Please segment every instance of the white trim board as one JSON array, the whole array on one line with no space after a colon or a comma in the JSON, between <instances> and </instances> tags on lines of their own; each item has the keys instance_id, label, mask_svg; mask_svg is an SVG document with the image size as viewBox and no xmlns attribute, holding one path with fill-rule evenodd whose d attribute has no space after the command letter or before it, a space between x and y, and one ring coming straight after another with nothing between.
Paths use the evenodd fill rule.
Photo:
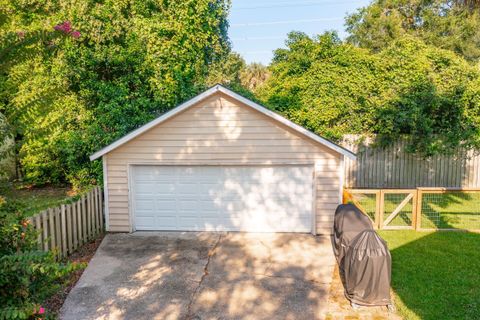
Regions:
<instances>
[{"instance_id":1,"label":"white trim board","mask_svg":"<svg viewBox=\"0 0 480 320\"><path fill-rule=\"evenodd\" d=\"M102 157L103 165L103 181L104 186L103 190L104 194L104 204L105 230L109 232L109 195L108 180L108 176L107 155L103 155Z\"/></svg>"},{"instance_id":2,"label":"white trim board","mask_svg":"<svg viewBox=\"0 0 480 320\"><path fill-rule=\"evenodd\" d=\"M141 127L133 131L105 147L94 153L90 156L90 160L92 161L99 158L129 141L150 129L162 123L199 102L216 93L220 92L240 102L277 121L299 133L324 146L332 150L353 160L356 160L356 155L352 152L326 139L319 136L296 124L276 113L228 89L218 84L193 98L183 103Z\"/></svg>"}]
</instances>

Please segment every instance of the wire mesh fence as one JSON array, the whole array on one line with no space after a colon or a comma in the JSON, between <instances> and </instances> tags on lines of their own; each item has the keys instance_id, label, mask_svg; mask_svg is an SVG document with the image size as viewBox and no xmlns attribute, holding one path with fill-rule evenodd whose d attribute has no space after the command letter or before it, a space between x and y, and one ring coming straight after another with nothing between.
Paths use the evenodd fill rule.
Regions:
<instances>
[{"instance_id":1,"label":"wire mesh fence","mask_svg":"<svg viewBox=\"0 0 480 320\"><path fill-rule=\"evenodd\" d=\"M376 219L377 203L377 192L373 192L358 190L358 192L348 192L346 197L348 197L348 201L353 203L363 212L370 217L373 223Z\"/></svg>"},{"instance_id":2,"label":"wire mesh fence","mask_svg":"<svg viewBox=\"0 0 480 320\"><path fill-rule=\"evenodd\" d=\"M421 229L455 229L480 230L480 191L476 192L455 191L435 192L423 191L421 205Z\"/></svg>"},{"instance_id":3,"label":"wire mesh fence","mask_svg":"<svg viewBox=\"0 0 480 320\"><path fill-rule=\"evenodd\" d=\"M418 188L416 189L345 189L345 202L351 202L358 206L363 212L371 218L377 228L382 229L396 229L413 228L417 230L461 230L480 231L480 189L456 189L434 188Z\"/></svg>"}]
</instances>

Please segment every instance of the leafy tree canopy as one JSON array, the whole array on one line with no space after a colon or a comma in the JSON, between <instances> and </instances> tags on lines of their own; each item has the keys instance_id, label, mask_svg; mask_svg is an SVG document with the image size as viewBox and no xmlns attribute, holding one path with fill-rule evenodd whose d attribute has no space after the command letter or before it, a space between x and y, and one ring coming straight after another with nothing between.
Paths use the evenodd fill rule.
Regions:
<instances>
[{"instance_id":1,"label":"leafy tree canopy","mask_svg":"<svg viewBox=\"0 0 480 320\"><path fill-rule=\"evenodd\" d=\"M358 46L378 51L390 45L393 41L406 34L415 36L427 43L437 47L451 50L465 57L467 60L477 62L480 57L480 6L478 1L463 0L459 1L447 0L374 0L370 5L361 9L347 17L346 22L347 30L350 34L348 41Z\"/></svg>"},{"instance_id":2,"label":"leafy tree canopy","mask_svg":"<svg viewBox=\"0 0 480 320\"><path fill-rule=\"evenodd\" d=\"M102 170L99 163L90 163L87 157L91 153L202 90L205 86L210 66L223 59L230 49L227 33L229 0L192 0L182 1L160 0L123 0L119 1L71 0L0 0L0 112L4 114L2 127L10 128L9 135L14 138L26 180L38 183L68 181L80 184L93 183Z\"/></svg>"},{"instance_id":3,"label":"leafy tree canopy","mask_svg":"<svg viewBox=\"0 0 480 320\"><path fill-rule=\"evenodd\" d=\"M269 76L270 75L267 67L259 63L246 64L243 58L238 53L232 52L223 60L221 60L211 66L209 76L206 82L212 85L219 83L229 87L253 99L255 99L253 94L259 86L264 83Z\"/></svg>"},{"instance_id":4,"label":"leafy tree canopy","mask_svg":"<svg viewBox=\"0 0 480 320\"><path fill-rule=\"evenodd\" d=\"M246 66L242 71L240 75L241 82L244 87L253 92L255 92L259 86L260 86L267 80L270 75L267 67L260 63L255 63L255 62Z\"/></svg>"},{"instance_id":5,"label":"leafy tree canopy","mask_svg":"<svg viewBox=\"0 0 480 320\"><path fill-rule=\"evenodd\" d=\"M272 75L257 92L264 103L296 122L319 134L338 141L344 134L355 133L362 134L369 133L378 135L381 141L393 141L403 134L410 135L410 149L426 155L449 151L459 144L467 147L480 146L480 71L452 52L427 45L412 36L404 36L376 54L340 41L335 33L326 33L313 39L302 33L295 32L288 35L287 48L276 50L270 69Z\"/></svg>"}]
</instances>

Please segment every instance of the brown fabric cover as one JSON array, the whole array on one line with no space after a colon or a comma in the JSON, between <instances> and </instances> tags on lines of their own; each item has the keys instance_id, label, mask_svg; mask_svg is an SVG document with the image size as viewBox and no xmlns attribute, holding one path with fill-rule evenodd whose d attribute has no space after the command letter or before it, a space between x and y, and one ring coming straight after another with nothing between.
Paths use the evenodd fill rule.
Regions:
<instances>
[{"instance_id":1,"label":"brown fabric cover","mask_svg":"<svg viewBox=\"0 0 480 320\"><path fill-rule=\"evenodd\" d=\"M361 233L366 230L373 230L373 226L370 219L364 214L353 204L342 204L337 207L334 218L333 246L335 255L341 270L343 265L343 257L344 257L346 248L350 245L351 241Z\"/></svg>"},{"instance_id":2,"label":"brown fabric cover","mask_svg":"<svg viewBox=\"0 0 480 320\"><path fill-rule=\"evenodd\" d=\"M391 304L390 293L391 269L391 256L386 244L374 230L371 220L353 204L344 204L337 207L334 219L334 227L332 239L332 243L334 251L339 267L340 275L345 288L345 296L352 302L361 305L371 306Z\"/></svg>"},{"instance_id":3,"label":"brown fabric cover","mask_svg":"<svg viewBox=\"0 0 480 320\"><path fill-rule=\"evenodd\" d=\"M344 272L345 296L352 302L360 305L373 306L391 305L390 291L391 273L391 255L384 240L373 230L366 230L360 234L353 240L345 254L344 261Z\"/></svg>"}]
</instances>

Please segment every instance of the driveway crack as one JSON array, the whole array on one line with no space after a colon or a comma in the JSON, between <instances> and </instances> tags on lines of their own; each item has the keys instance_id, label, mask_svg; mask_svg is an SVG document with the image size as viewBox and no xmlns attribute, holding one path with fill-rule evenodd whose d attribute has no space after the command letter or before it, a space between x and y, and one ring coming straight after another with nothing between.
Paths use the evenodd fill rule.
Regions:
<instances>
[{"instance_id":1,"label":"driveway crack","mask_svg":"<svg viewBox=\"0 0 480 320\"><path fill-rule=\"evenodd\" d=\"M193 293L187 307L187 312L186 319L192 319L193 317L191 308L196 298L202 284L204 280L209 273L208 268L212 257L213 257L218 246L221 241L223 235L221 234L220 234L212 249L210 249L208 254L206 263L204 267L204 272Z\"/></svg>"},{"instance_id":2,"label":"driveway crack","mask_svg":"<svg viewBox=\"0 0 480 320\"><path fill-rule=\"evenodd\" d=\"M267 266L264 271L265 274L268 274L269 268L270 270L272 263L273 265L272 249L261 240L259 240L260 244L266 248L268 252Z\"/></svg>"}]
</instances>

